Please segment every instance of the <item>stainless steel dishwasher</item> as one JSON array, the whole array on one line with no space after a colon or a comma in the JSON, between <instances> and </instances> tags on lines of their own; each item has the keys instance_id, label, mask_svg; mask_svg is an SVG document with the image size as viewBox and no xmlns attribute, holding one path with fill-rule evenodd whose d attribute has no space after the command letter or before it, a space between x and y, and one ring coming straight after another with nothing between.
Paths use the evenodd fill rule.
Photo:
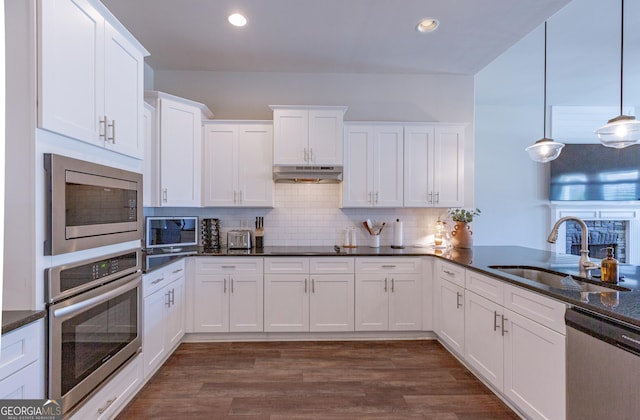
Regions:
<instances>
[{"instance_id":1,"label":"stainless steel dishwasher","mask_svg":"<svg viewBox=\"0 0 640 420\"><path fill-rule=\"evenodd\" d=\"M567 416L568 420L607 419L640 419L640 329L577 309L573 308L566 311L565 317L567 328Z\"/></svg>"}]
</instances>

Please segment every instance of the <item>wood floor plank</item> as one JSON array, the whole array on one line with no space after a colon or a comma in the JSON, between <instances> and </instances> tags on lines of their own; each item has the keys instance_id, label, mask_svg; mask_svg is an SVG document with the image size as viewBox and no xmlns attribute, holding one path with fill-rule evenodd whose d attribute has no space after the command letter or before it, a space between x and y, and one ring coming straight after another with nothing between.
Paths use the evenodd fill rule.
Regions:
<instances>
[{"instance_id":1,"label":"wood floor plank","mask_svg":"<svg viewBox=\"0 0 640 420\"><path fill-rule=\"evenodd\" d=\"M518 419L517 415L467 370L435 340L392 341L308 342L279 342L183 343L119 416L119 420L152 418L156 420L181 418L200 419L219 419L245 417L253 419L396 419L419 418L450 420L455 419Z\"/></svg>"}]
</instances>

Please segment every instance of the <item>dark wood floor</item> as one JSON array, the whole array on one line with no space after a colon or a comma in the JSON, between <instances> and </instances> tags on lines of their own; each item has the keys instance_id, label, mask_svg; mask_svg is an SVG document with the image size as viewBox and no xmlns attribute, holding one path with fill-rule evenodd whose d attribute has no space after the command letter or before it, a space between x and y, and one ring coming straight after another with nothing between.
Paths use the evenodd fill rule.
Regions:
<instances>
[{"instance_id":1,"label":"dark wood floor","mask_svg":"<svg viewBox=\"0 0 640 420\"><path fill-rule=\"evenodd\" d=\"M435 340L417 341L212 343L183 343L117 419L218 419L241 416L263 419L297 419L320 418L338 419L367 418L403 419L409 418L450 419L517 419L516 415L470 373Z\"/></svg>"}]
</instances>

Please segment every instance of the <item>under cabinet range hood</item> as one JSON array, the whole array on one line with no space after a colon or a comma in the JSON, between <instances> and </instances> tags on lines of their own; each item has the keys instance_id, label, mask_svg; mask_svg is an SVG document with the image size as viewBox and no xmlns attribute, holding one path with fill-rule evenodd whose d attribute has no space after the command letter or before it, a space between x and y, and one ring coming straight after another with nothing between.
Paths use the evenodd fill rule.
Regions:
<instances>
[{"instance_id":1,"label":"under cabinet range hood","mask_svg":"<svg viewBox=\"0 0 640 420\"><path fill-rule=\"evenodd\" d=\"M342 182L343 167L339 165L311 166L313 165L278 165L273 167L273 181L279 183L338 183Z\"/></svg>"}]
</instances>

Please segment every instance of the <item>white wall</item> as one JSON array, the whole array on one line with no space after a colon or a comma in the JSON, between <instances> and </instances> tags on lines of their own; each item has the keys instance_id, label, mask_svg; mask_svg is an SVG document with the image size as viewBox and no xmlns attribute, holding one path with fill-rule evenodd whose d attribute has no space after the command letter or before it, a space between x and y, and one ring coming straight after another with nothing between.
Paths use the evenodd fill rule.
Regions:
<instances>
[{"instance_id":1,"label":"white wall","mask_svg":"<svg viewBox=\"0 0 640 420\"><path fill-rule=\"evenodd\" d=\"M475 138L476 144L475 165L476 205L484 212L474 223L475 244L489 245L508 244L547 249L546 237L553 223L548 206L549 164L533 163L528 157L524 149L543 136L543 82L544 26L543 24L476 75L475 80ZM606 0L575 0L548 20L547 113L553 105L574 106L618 106L619 94L620 3ZM640 56L626 53L625 58L625 104L640 109ZM640 26L633 24L640 12L640 0L626 0L625 5L625 43L627 47L640 45ZM582 143L598 142L591 131ZM593 131L607 121L593 121ZM547 128L554 124L548 117Z\"/></svg>"},{"instance_id":2,"label":"white wall","mask_svg":"<svg viewBox=\"0 0 640 420\"><path fill-rule=\"evenodd\" d=\"M272 119L272 112L268 106L272 104L287 105L348 105L345 121L414 121L467 123L465 152L467 164L465 170L469 182L465 191L465 201L469 207L473 206L473 172L473 77L447 75L323 74L154 71L154 89L205 103L214 113L216 119ZM180 209L182 215L192 214L220 218L223 227L239 227L241 220L264 216L267 228L266 245L327 245L340 244L339 229L359 225L366 218L384 220L389 224L398 217L404 221L406 244L423 242L432 231L438 215L444 215L447 209L396 209L340 210L340 185L285 185L277 184L276 189L276 209L269 211L234 209ZM390 245L392 229L386 228L381 239L382 244ZM171 214L172 210L160 209L155 214ZM367 238L360 229L360 244Z\"/></svg>"}]
</instances>

